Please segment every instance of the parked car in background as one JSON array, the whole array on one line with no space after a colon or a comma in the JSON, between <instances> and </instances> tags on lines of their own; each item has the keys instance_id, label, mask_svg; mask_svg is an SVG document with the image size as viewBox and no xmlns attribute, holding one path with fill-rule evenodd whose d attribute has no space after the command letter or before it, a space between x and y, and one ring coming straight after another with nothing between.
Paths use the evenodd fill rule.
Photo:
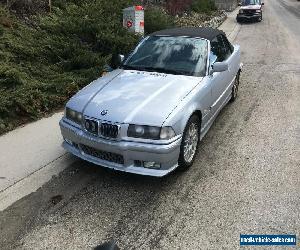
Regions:
<instances>
[{"instance_id":1,"label":"parked car in background","mask_svg":"<svg viewBox=\"0 0 300 250\"><path fill-rule=\"evenodd\" d=\"M83 159L102 166L122 171L153 176L164 176L177 168L184 170L191 166L195 158L200 141L207 132L220 111L228 102L236 100L238 89L241 69L240 56L240 47L229 42L223 32L213 28L177 28L156 32L143 39L129 56L122 61L118 68L91 83L70 99L66 105L64 117L60 120L60 127L64 140L63 145L66 150Z\"/></svg>"},{"instance_id":2,"label":"parked car in background","mask_svg":"<svg viewBox=\"0 0 300 250\"><path fill-rule=\"evenodd\" d=\"M253 20L261 22L263 17L262 10L262 6L265 4L259 0L241 0L243 1L239 4L241 7L238 13L236 18L237 22L246 21L253 21Z\"/></svg>"}]
</instances>

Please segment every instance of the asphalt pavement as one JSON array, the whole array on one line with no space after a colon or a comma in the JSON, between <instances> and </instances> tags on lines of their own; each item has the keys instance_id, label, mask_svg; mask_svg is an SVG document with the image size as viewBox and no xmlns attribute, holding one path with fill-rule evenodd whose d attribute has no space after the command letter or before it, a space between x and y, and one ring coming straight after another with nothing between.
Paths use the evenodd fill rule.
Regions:
<instances>
[{"instance_id":1,"label":"asphalt pavement","mask_svg":"<svg viewBox=\"0 0 300 250\"><path fill-rule=\"evenodd\" d=\"M0 249L89 249L107 240L114 239L122 249L239 249L239 234L296 234L299 242L300 236L300 90L300 28L299 9L300 3L295 0L270 0L265 2L263 21L258 23L247 23L236 29L237 36L234 42L241 45L244 68L242 73L238 99L224 108L201 143L195 163L187 172L171 174L165 178L153 178L111 171L72 157L72 161L61 159L65 170L45 184L35 192L27 195L0 213ZM284 249L274 247L263 249Z\"/></svg>"}]
</instances>

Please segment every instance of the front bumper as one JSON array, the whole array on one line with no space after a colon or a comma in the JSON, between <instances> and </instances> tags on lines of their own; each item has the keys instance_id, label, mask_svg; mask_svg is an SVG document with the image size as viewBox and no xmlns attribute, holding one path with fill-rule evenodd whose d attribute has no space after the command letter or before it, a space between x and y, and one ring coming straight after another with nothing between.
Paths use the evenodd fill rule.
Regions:
<instances>
[{"instance_id":1,"label":"front bumper","mask_svg":"<svg viewBox=\"0 0 300 250\"><path fill-rule=\"evenodd\" d=\"M242 14L238 13L236 19L239 20L251 20L260 18L261 14L262 13L243 14L245 13Z\"/></svg>"},{"instance_id":2,"label":"front bumper","mask_svg":"<svg viewBox=\"0 0 300 250\"><path fill-rule=\"evenodd\" d=\"M144 175L161 177L166 175L175 169L178 165L178 160L180 149L181 137L169 144L163 145L136 142L122 141L117 141L109 140L93 136L80 129L73 126L63 119L58 123L60 124L61 132L64 139L63 146L67 151L83 159L98 165L121 171ZM94 149L120 155L124 158L123 164L116 163L111 161L100 159L84 152L82 145L87 146ZM135 161L148 161L160 163L161 167L158 169L152 169L136 166Z\"/></svg>"}]
</instances>

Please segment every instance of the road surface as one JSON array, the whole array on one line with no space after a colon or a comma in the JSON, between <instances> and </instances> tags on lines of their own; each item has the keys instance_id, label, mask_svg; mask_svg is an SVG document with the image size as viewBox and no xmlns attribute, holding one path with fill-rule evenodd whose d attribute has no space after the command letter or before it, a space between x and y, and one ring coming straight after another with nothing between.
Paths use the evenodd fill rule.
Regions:
<instances>
[{"instance_id":1,"label":"road surface","mask_svg":"<svg viewBox=\"0 0 300 250\"><path fill-rule=\"evenodd\" d=\"M115 239L122 249L239 249L239 234L296 234L300 240L300 90L300 3L295 0L267 0L265 4L263 21L259 23L242 24L235 42L241 45L244 65L239 96L236 102L225 107L202 142L194 165L188 172L172 174L166 178L158 179L110 171L76 159L58 176L33 193L25 197L0 213L0 249L22 248L27 249L89 249L109 239Z\"/></svg>"}]
</instances>

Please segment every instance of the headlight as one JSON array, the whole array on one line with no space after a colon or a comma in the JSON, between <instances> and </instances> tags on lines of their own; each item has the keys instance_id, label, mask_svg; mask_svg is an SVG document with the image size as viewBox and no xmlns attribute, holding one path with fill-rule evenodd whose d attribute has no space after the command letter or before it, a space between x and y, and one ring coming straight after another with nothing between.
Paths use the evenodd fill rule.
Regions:
<instances>
[{"instance_id":1,"label":"headlight","mask_svg":"<svg viewBox=\"0 0 300 250\"><path fill-rule=\"evenodd\" d=\"M136 125L130 124L128 128L127 136L130 137L148 139L158 140L161 139L166 140L171 138L175 136L175 134L174 130L170 127L165 127L161 128L161 127L148 126Z\"/></svg>"},{"instance_id":2,"label":"headlight","mask_svg":"<svg viewBox=\"0 0 300 250\"><path fill-rule=\"evenodd\" d=\"M239 14L243 14L244 11L243 10L239 10Z\"/></svg>"},{"instance_id":3,"label":"headlight","mask_svg":"<svg viewBox=\"0 0 300 250\"><path fill-rule=\"evenodd\" d=\"M171 128L173 127L163 127L161 130L160 135L160 139L164 139L166 140L171 138L175 136L176 135L173 129Z\"/></svg>"},{"instance_id":4,"label":"headlight","mask_svg":"<svg viewBox=\"0 0 300 250\"><path fill-rule=\"evenodd\" d=\"M258 13L260 13L262 11L259 9L255 11Z\"/></svg>"},{"instance_id":5,"label":"headlight","mask_svg":"<svg viewBox=\"0 0 300 250\"><path fill-rule=\"evenodd\" d=\"M66 108L65 111L65 117L70 120L78 124L81 124L82 122L82 114L79 112L73 110L69 108Z\"/></svg>"}]
</instances>

